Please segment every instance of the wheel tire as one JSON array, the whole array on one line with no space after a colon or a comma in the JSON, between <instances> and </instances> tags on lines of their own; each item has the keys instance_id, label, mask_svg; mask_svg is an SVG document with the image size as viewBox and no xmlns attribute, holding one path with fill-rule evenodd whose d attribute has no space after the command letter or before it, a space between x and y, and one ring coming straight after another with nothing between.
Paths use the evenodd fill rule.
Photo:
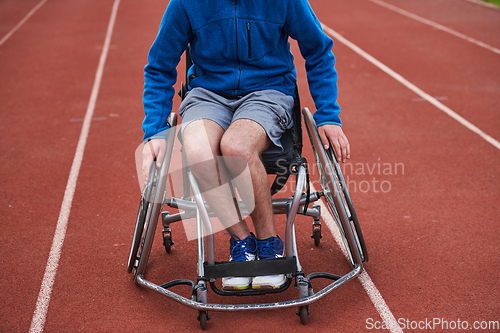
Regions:
<instances>
[{"instance_id":1,"label":"wheel tire","mask_svg":"<svg viewBox=\"0 0 500 333\"><path fill-rule=\"evenodd\" d=\"M321 238L321 232L320 228L316 227L315 227L313 231L313 233L314 243L316 247L319 247Z\"/></svg>"},{"instance_id":2,"label":"wheel tire","mask_svg":"<svg viewBox=\"0 0 500 333\"><path fill-rule=\"evenodd\" d=\"M199 314L198 319L200 322L200 326L202 330L206 330L208 326L208 316L206 312L204 311L199 311Z\"/></svg>"},{"instance_id":3,"label":"wheel tire","mask_svg":"<svg viewBox=\"0 0 500 333\"><path fill-rule=\"evenodd\" d=\"M154 175L156 171L156 167L153 163L150 173L150 178L147 185L144 187L137 216L135 228L130 252L128 262L127 272L131 273L137 268L136 263L140 258L142 250L143 239L147 228L147 222L148 217L151 212L151 196L156 189L153 179L152 175ZM135 276L134 279L135 282Z\"/></svg>"},{"instance_id":4,"label":"wheel tire","mask_svg":"<svg viewBox=\"0 0 500 333\"><path fill-rule=\"evenodd\" d=\"M138 258L139 247L140 247L142 236L144 232L145 216L146 218L148 206L144 204L142 198L139 209L139 210L135 227L133 238L129 255L127 270L128 273L131 273L135 267L136 261Z\"/></svg>"},{"instance_id":5,"label":"wheel tire","mask_svg":"<svg viewBox=\"0 0 500 333\"><path fill-rule=\"evenodd\" d=\"M317 128L311 113L305 108L303 111L303 115L315 157L319 178L327 209L335 220L350 260L351 264L355 266L355 260L352 247L359 253L361 261L367 261L366 248L353 206L339 165L331 145L326 151L319 136ZM353 240L353 244L349 243L347 235L352 231Z\"/></svg>"},{"instance_id":6,"label":"wheel tire","mask_svg":"<svg viewBox=\"0 0 500 333\"><path fill-rule=\"evenodd\" d=\"M306 325L308 322L308 315L309 313L307 305L299 308L299 314L300 320L303 325Z\"/></svg>"},{"instance_id":7,"label":"wheel tire","mask_svg":"<svg viewBox=\"0 0 500 333\"><path fill-rule=\"evenodd\" d=\"M173 243L170 235L166 234L168 235L165 235L163 240L163 244L167 253L170 254L171 252L172 247Z\"/></svg>"}]
</instances>

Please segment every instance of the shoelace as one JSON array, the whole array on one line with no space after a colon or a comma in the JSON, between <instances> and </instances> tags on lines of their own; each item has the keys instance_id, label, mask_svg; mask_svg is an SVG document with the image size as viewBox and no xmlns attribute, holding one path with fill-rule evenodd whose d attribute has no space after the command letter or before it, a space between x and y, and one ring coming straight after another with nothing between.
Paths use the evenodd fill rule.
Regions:
<instances>
[{"instance_id":1,"label":"shoelace","mask_svg":"<svg viewBox=\"0 0 500 333\"><path fill-rule=\"evenodd\" d=\"M259 259L269 259L276 258L276 253L274 245L275 241L271 242L267 242L263 244L265 245L259 245L257 250L259 255Z\"/></svg>"},{"instance_id":2,"label":"shoelace","mask_svg":"<svg viewBox=\"0 0 500 333\"><path fill-rule=\"evenodd\" d=\"M247 246L240 241L234 246L231 252L232 261L246 261L247 259L246 255L247 251L246 250Z\"/></svg>"},{"instance_id":3,"label":"shoelace","mask_svg":"<svg viewBox=\"0 0 500 333\"><path fill-rule=\"evenodd\" d=\"M237 236L233 234L229 233L224 233L235 237L236 237L238 241L236 243L231 250L231 253L232 261L246 261L247 259L246 255L247 251L246 250L247 248L246 243Z\"/></svg>"}]
</instances>

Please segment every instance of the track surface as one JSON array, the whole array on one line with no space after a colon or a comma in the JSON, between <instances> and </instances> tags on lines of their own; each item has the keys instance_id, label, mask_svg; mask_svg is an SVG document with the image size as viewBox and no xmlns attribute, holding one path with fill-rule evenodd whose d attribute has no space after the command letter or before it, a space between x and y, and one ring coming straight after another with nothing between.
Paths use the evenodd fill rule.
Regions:
<instances>
[{"instance_id":1,"label":"track surface","mask_svg":"<svg viewBox=\"0 0 500 333\"><path fill-rule=\"evenodd\" d=\"M352 144L352 158L343 169L371 257L365 269L382 298L382 307L357 279L310 306L309 325L301 326L294 309L257 312L210 312L209 331L255 332L260 331L367 332L384 314L411 326L436 319L447 321L449 328L467 321L469 331L494 332L498 329L471 330L474 322L500 321L499 257L500 219L500 150L427 102L336 39L335 46L344 129ZM113 0L48 0L0 46L0 175L1 187L0 210L2 219L0 332L26 332L30 330L84 117L87 110L113 6ZM136 177L134 151L141 141L143 65L168 1L121 1L119 7L68 221L55 281L42 327L47 332L190 332L198 330L197 312L133 284L125 269L140 193ZM498 141L500 137L500 55L368 0L310 1L323 24L332 29ZM454 30L499 49L500 11L463 0L386 0L390 4ZM195 243L186 241L181 225L174 227L175 250L167 256L157 236L148 268L148 279L160 283L177 278L196 278ZM313 248L309 219L297 218L299 253L306 272L319 271L345 272L349 266L326 226L320 248ZM0 39L7 35L40 1L0 1ZM300 56L296 56L303 105L313 109ZM412 329L403 326L403 331L445 331L443 324ZM260 302L296 296L295 290L275 296L259 298ZM222 256L226 256L226 236L218 235ZM313 162L311 148L306 146L305 156Z\"/></svg>"}]
</instances>

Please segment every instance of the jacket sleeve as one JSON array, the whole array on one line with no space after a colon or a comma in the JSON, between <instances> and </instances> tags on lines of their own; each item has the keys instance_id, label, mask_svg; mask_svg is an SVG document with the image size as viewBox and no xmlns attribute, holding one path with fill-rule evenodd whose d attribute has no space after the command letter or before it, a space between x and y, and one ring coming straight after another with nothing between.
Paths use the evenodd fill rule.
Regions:
<instances>
[{"instance_id":1,"label":"jacket sleeve","mask_svg":"<svg viewBox=\"0 0 500 333\"><path fill-rule=\"evenodd\" d=\"M307 0L290 0L288 4L285 28L290 37L297 40L302 57L305 59L305 65L310 92L315 103L316 111L313 116L318 126L326 124L332 124L341 125L341 121L339 115L340 111L340 107L337 101L338 92L337 83L337 73L335 67L335 59L332 51L333 41L324 33L320 23Z\"/></svg>"},{"instance_id":2,"label":"jacket sleeve","mask_svg":"<svg viewBox=\"0 0 500 333\"><path fill-rule=\"evenodd\" d=\"M167 119L172 110L173 98L175 91L174 87L177 77L177 72L176 68L184 51L187 46L192 34L189 22L180 0L171 0L165 12L161 22L158 34L148 54L148 63L145 67L145 80L143 97L143 101L145 116L142 126L144 131L144 141L168 128Z\"/></svg>"}]
</instances>

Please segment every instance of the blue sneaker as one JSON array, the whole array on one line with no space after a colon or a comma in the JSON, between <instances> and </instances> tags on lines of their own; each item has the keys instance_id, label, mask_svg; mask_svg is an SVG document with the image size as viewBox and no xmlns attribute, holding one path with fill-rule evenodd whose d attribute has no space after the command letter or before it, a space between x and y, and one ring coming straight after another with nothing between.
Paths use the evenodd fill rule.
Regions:
<instances>
[{"instance_id":1,"label":"blue sneaker","mask_svg":"<svg viewBox=\"0 0 500 333\"><path fill-rule=\"evenodd\" d=\"M255 236L252 232L251 235L247 237L242 240L234 235L238 239L230 238L230 261L252 261L256 259L257 241ZM248 289L251 283L252 279L251 277L223 277L222 280L222 286L223 290L241 290Z\"/></svg>"},{"instance_id":2,"label":"blue sneaker","mask_svg":"<svg viewBox=\"0 0 500 333\"><path fill-rule=\"evenodd\" d=\"M282 257L284 256L284 246L283 242L279 236L271 237L261 240L257 240L257 260L263 260ZM278 274L280 275L258 276L253 278L252 285L252 289L273 289L281 287L286 281L286 278L284 274Z\"/></svg>"}]
</instances>

